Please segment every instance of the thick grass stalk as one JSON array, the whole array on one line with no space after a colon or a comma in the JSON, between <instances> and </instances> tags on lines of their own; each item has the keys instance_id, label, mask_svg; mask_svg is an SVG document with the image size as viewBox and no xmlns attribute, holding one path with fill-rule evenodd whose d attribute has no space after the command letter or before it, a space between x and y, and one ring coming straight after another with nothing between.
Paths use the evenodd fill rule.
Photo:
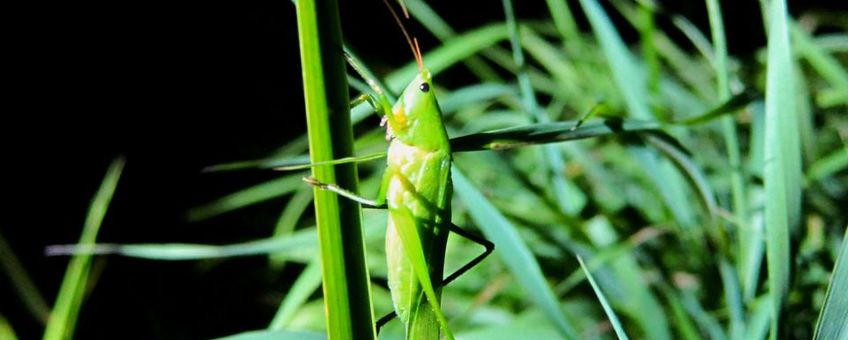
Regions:
<instances>
[{"instance_id":1,"label":"thick grass stalk","mask_svg":"<svg viewBox=\"0 0 848 340\"><path fill-rule=\"evenodd\" d=\"M344 60L338 6L335 0L321 1L299 0L297 4L297 18L306 108L311 162L320 162L352 156L353 141L349 110L349 99ZM366 263L360 205L349 200L341 199L333 193L315 188L314 193L315 210L318 229L328 338L333 340L340 339L374 339L375 335L369 280ZM357 172L354 164L315 166L312 175L321 182L336 183L340 186L357 192Z\"/></svg>"}]
</instances>

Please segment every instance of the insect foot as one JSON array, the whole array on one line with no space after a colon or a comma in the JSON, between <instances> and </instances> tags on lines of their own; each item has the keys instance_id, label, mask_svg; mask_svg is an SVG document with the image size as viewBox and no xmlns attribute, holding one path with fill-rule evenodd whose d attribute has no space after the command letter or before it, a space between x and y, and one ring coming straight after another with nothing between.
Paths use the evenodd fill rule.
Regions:
<instances>
[{"instance_id":1,"label":"insect foot","mask_svg":"<svg viewBox=\"0 0 848 340\"><path fill-rule=\"evenodd\" d=\"M310 185L318 187L324 190L327 186L327 184L321 182L315 178L311 176L305 176L307 177L303 177L303 181L304 181Z\"/></svg>"}]
</instances>

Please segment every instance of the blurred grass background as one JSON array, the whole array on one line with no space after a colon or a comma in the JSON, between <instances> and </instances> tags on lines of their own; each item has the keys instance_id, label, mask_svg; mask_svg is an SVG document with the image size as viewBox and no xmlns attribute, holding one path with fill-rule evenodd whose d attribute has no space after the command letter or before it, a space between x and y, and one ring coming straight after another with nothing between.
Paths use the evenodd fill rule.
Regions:
<instances>
[{"instance_id":1,"label":"blurred grass background","mask_svg":"<svg viewBox=\"0 0 848 340\"><path fill-rule=\"evenodd\" d=\"M451 136L553 120L576 120L596 109L588 124L606 117L658 121L688 152L680 156L694 171L680 171L657 144L628 134L546 146L456 154L456 165L467 180L457 179L454 222L483 232L499 246L495 255L444 290L443 305L455 334L465 339L564 336L615 338L613 326L574 256L580 254L625 332L632 338L763 338L776 331L790 338L811 338L823 309L845 320L845 289L828 288L830 274L843 247L848 205L848 119L848 25L844 6L817 3L789 9L791 20L782 19L780 8L707 2L667 3L586 0L573 2L541 1L516 3L514 22L508 21L502 4L471 5L475 19L454 7L407 0L414 21L410 28L422 40ZM200 261L168 262L96 256L90 270L89 297L81 308L77 338L107 338L128 327L138 328L138 338L208 338L261 328L320 331L323 325L310 205L312 193L300 183L301 173L273 173L261 170L199 174L201 167L236 160L260 159L260 166L303 154L305 145L297 130L282 126L304 126L296 58L283 63L273 58L296 45L268 39L290 34L295 8L286 3L274 8L251 8L231 22L208 14L200 21L217 28L198 41L187 28L165 48L128 59L150 69L174 56L157 80L140 77L149 87L133 95L112 88L90 121L91 125L116 118L109 105L129 110L128 118L106 129L55 132L71 144L55 143L55 158L45 162L38 153L19 149L16 163L41 165L33 175L24 166L10 176L10 194L25 208L11 208L12 219L2 225L5 277L1 281L0 332L12 326L22 338L38 337L66 265L65 258L43 258L43 246L78 240L86 205L111 157L124 153L128 163L98 241L153 244L122 249L125 255L156 259L205 259ZM341 9L348 47L395 92L411 78L411 57L385 9L377 3ZM385 214L366 210L364 218L377 315L390 311L388 296L379 279L385 277L382 238ZM363 105L354 111L357 154L384 151L383 132ZM699 125L670 125L705 112L747 89L765 95L736 113ZM362 194L375 196L383 162L373 161L360 166ZM450 241L448 272L480 250L462 241ZM236 245L223 248L161 244L165 242ZM385 338L399 334L396 321L385 328ZM705 179L699 188L688 183L692 173ZM222 260L214 258L247 254L268 255ZM780 318L770 318L772 305L780 305ZM77 164L92 164L88 169L61 171ZM98 157L76 149L103 150ZM142 101L170 95L174 101ZM241 67L215 69L228 61ZM201 103L179 107L187 100Z\"/></svg>"}]
</instances>

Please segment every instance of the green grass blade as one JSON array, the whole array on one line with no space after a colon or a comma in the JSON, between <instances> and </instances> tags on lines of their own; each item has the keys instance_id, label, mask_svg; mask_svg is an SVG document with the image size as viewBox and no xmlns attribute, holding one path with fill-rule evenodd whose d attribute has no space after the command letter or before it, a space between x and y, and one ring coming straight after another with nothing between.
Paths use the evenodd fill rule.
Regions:
<instances>
[{"instance_id":1,"label":"green grass blade","mask_svg":"<svg viewBox=\"0 0 848 340\"><path fill-rule=\"evenodd\" d=\"M491 24L464 33L456 36L438 48L424 54L424 61L432 74L436 75L447 68L457 63L462 61L484 49L487 48L508 37L507 30L504 24ZM411 61L410 63L389 75L386 82L391 89L398 91L405 87L418 71L417 64Z\"/></svg>"},{"instance_id":2,"label":"green grass blade","mask_svg":"<svg viewBox=\"0 0 848 340\"><path fill-rule=\"evenodd\" d=\"M553 194L562 212L572 216L578 214L585 205L585 197L576 186L565 178L565 165L561 149L554 145L542 145L541 163L547 168L547 175L552 185ZM513 6L511 0L502 0L503 6L505 11L511 46L515 63L518 67L517 75L522 102L523 109L533 116L537 123L549 123L550 119L545 112L541 110L527 74L525 60L522 48Z\"/></svg>"},{"instance_id":3,"label":"green grass blade","mask_svg":"<svg viewBox=\"0 0 848 340\"><path fill-rule=\"evenodd\" d=\"M658 123L653 122L630 120L618 120L612 119L595 122L586 123L577 127L577 121L567 121L542 124L536 124L479 133L457 137L451 139L451 151L456 152L463 152L485 150L502 150L536 144L551 143L577 140L607 135L637 132L647 132L656 131L662 126Z\"/></svg>"},{"instance_id":4,"label":"green grass blade","mask_svg":"<svg viewBox=\"0 0 848 340\"><path fill-rule=\"evenodd\" d=\"M607 15L600 5L594 0L579 0L607 59L613 78L623 97L632 116L638 119L648 120L654 117L650 110L646 100L647 96L645 84L645 73L638 68L635 61Z\"/></svg>"},{"instance_id":5,"label":"green grass blade","mask_svg":"<svg viewBox=\"0 0 848 340\"><path fill-rule=\"evenodd\" d=\"M841 250L834 266L830 283L827 292L824 305L820 313L816 326L814 339L844 339L848 338L848 226L845 227L846 231L842 241Z\"/></svg>"},{"instance_id":6,"label":"green grass blade","mask_svg":"<svg viewBox=\"0 0 848 340\"><path fill-rule=\"evenodd\" d=\"M725 260L721 260L719 264L719 271L724 289L725 303L729 313L729 339L740 340L744 339L744 309L741 299L742 295L738 280L730 263Z\"/></svg>"},{"instance_id":7,"label":"green grass blade","mask_svg":"<svg viewBox=\"0 0 848 340\"><path fill-rule=\"evenodd\" d=\"M768 284L774 310L771 326L771 339L777 339L779 335L783 306L790 288L791 259L790 254L790 233L799 228L801 201L801 163L799 139L795 100L795 82L788 28L788 19L785 1L775 0L770 3L767 77L764 178L767 201L765 206L766 250L768 269Z\"/></svg>"},{"instance_id":8,"label":"green grass blade","mask_svg":"<svg viewBox=\"0 0 848 340\"><path fill-rule=\"evenodd\" d=\"M576 22L567 1L546 0L547 5L552 18L558 31L566 43L579 44L581 40L580 31L577 26Z\"/></svg>"},{"instance_id":9,"label":"green grass blade","mask_svg":"<svg viewBox=\"0 0 848 340\"><path fill-rule=\"evenodd\" d=\"M259 330L257 331L253 331L245 332L233 335L215 339L218 340L278 340L282 339L289 340L324 340L329 338L324 334L312 332L293 331L271 330Z\"/></svg>"},{"instance_id":10,"label":"green grass blade","mask_svg":"<svg viewBox=\"0 0 848 340\"><path fill-rule=\"evenodd\" d=\"M661 293L667 302L668 308L670 312L670 318L676 329L681 339L692 340L700 340L702 337L697 327L686 310L677 291L669 286L668 284L661 284L659 287Z\"/></svg>"},{"instance_id":11,"label":"green grass blade","mask_svg":"<svg viewBox=\"0 0 848 340\"><path fill-rule=\"evenodd\" d=\"M602 291L595 281L581 257L577 256L578 261L590 284L596 295L597 296L619 339L629 339L622 326L617 316L608 303Z\"/></svg>"},{"instance_id":12,"label":"green grass blade","mask_svg":"<svg viewBox=\"0 0 848 340\"><path fill-rule=\"evenodd\" d=\"M676 146L665 139L652 135L647 135L645 138L648 143L653 146L671 161L680 171L684 176L687 181L698 194L699 200L711 218L718 215L717 203L715 201L715 195L705 176L698 165L692 159Z\"/></svg>"},{"instance_id":13,"label":"green grass blade","mask_svg":"<svg viewBox=\"0 0 848 340\"><path fill-rule=\"evenodd\" d=\"M424 1L418 0L406 0L405 3L411 15L429 31L441 41L450 41L456 34L454 30ZM498 74L478 56L471 56L462 61L471 72L484 81L500 81Z\"/></svg>"},{"instance_id":14,"label":"green grass blade","mask_svg":"<svg viewBox=\"0 0 848 340\"><path fill-rule=\"evenodd\" d=\"M0 339L11 340L16 340L18 339L14 330L10 324L2 314L0 314Z\"/></svg>"},{"instance_id":15,"label":"green grass blade","mask_svg":"<svg viewBox=\"0 0 848 340\"><path fill-rule=\"evenodd\" d=\"M294 231L298 222L307 209L311 206L312 200L312 190L308 186L304 186L295 193L287 203L277 222L272 237L279 238L284 238L290 236ZM287 257L285 253L275 253L269 255L269 263L273 268L280 269L284 264Z\"/></svg>"},{"instance_id":16,"label":"green grass blade","mask_svg":"<svg viewBox=\"0 0 848 340\"><path fill-rule=\"evenodd\" d=\"M848 168L848 145L841 148L826 156L819 159L810 165L808 170L807 179L811 181L816 181L835 174L838 172Z\"/></svg>"},{"instance_id":17,"label":"green grass blade","mask_svg":"<svg viewBox=\"0 0 848 340\"><path fill-rule=\"evenodd\" d=\"M195 222L207 219L235 210L248 206L266 201L292 192L306 184L301 180L305 173L296 173L281 177L277 179L259 184L249 188L241 190L195 208L190 209L187 214L187 220Z\"/></svg>"},{"instance_id":18,"label":"green grass blade","mask_svg":"<svg viewBox=\"0 0 848 340\"><path fill-rule=\"evenodd\" d=\"M310 161L315 163L353 156L353 143L345 61L339 49L343 42L337 1L320 1L298 0L296 5L298 30L309 143ZM376 338L362 223L361 211L358 203L341 198L333 193L317 188L313 188L314 202L322 267L323 289L328 337L335 340L350 339L372 339ZM354 192L358 192L358 176L355 164L342 164L333 166L325 165L312 168L312 176L323 183L333 183Z\"/></svg>"},{"instance_id":19,"label":"green grass blade","mask_svg":"<svg viewBox=\"0 0 848 340\"><path fill-rule=\"evenodd\" d=\"M79 311L81 307L86 286L88 282L91 254L78 254L73 257L69 264L44 333L44 340L51 340L70 339L73 334ZM93 245L113 195L125 163L124 158L117 158L111 164L98 190L91 203L78 245L83 246Z\"/></svg>"},{"instance_id":20,"label":"green grass blade","mask_svg":"<svg viewBox=\"0 0 848 340\"><path fill-rule=\"evenodd\" d=\"M452 170L455 192L468 208L469 212L479 228L483 231L487 238L497 246L495 253L499 255L514 276L523 287L533 302L539 306L551 323L555 325L560 333L567 338L577 338L577 334L567 320L559 305L558 300L547 283L538 263L527 246L521 238L516 229L466 178L458 168L454 166Z\"/></svg>"},{"instance_id":21,"label":"green grass blade","mask_svg":"<svg viewBox=\"0 0 848 340\"><path fill-rule=\"evenodd\" d=\"M507 38L507 31L505 25L493 24L475 29L456 36L443 45L427 53L423 57L430 71L434 76L449 67L464 60L473 55ZM390 91L397 92L401 91L415 75L418 71L416 63L412 62L388 75L385 80ZM362 103L351 109L351 121L355 123L364 119L373 111L368 103Z\"/></svg>"},{"instance_id":22,"label":"green grass blade","mask_svg":"<svg viewBox=\"0 0 848 340\"><path fill-rule=\"evenodd\" d=\"M309 264L301 273L290 289L287 293L268 328L270 330L281 330L287 327L300 308L316 290L320 288L321 282L320 262L318 258L314 258Z\"/></svg>"},{"instance_id":23,"label":"green grass blade","mask_svg":"<svg viewBox=\"0 0 848 340\"><path fill-rule=\"evenodd\" d=\"M651 85L646 82L645 72L635 61L608 16L596 0L581 0L580 2L606 58L607 63L616 85L624 99L629 115L637 119L648 120L654 118L654 114L650 108L648 89ZM689 229L697 227L693 212L688 205L682 204L681 199L685 201L686 194L683 190L683 184L682 176L665 161L653 158L636 148L631 148L633 156L637 158L645 169L647 175L654 183L676 221L683 227Z\"/></svg>"},{"instance_id":24,"label":"green grass blade","mask_svg":"<svg viewBox=\"0 0 848 340\"><path fill-rule=\"evenodd\" d=\"M790 26L791 32L791 36L794 46L793 50L801 57L808 61L812 67L823 79L827 81L836 93L842 93L842 97L838 97L836 102L822 103L819 101L822 106L828 106L848 103L848 85L848 69L846 69L844 61L841 64L838 59L822 49L820 45L816 43L810 35L802 30L796 23Z\"/></svg>"},{"instance_id":25,"label":"green grass blade","mask_svg":"<svg viewBox=\"0 0 848 340\"><path fill-rule=\"evenodd\" d=\"M43 324L47 322L50 313L50 309L45 301L43 296L33 282L30 276L21 264L17 257L12 250L11 246L0 233L0 264L10 279L18 295L23 302L27 309L33 316L37 320Z\"/></svg>"},{"instance_id":26,"label":"green grass blade","mask_svg":"<svg viewBox=\"0 0 848 340\"><path fill-rule=\"evenodd\" d=\"M123 256L157 260L191 260L240 256L263 255L276 252L289 252L309 250L314 249L317 244L315 228L308 228L293 233L285 237L277 237L227 245L216 245L169 243L143 244L100 244L78 245L56 245L48 247L46 251L48 256L79 254L114 254Z\"/></svg>"},{"instance_id":27,"label":"green grass blade","mask_svg":"<svg viewBox=\"0 0 848 340\"><path fill-rule=\"evenodd\" d=\"M735 129L733 117L724 117L724 116L742 109L757 99L761 98L760 94L752 90L748 90L724 100L722 104L704 113L675 122L675 123L679 124L694 125L713 121L714 119L723 117L723 121L729 121L735 136Z\"/></svg>"},{"instance_id":28,"label":"green grass blade","mask_svg":"<svg viewBox=\"0 0 848 340\"><path fill-rule=\"evenodd\" d=\"M707 313L693 291L684 288L681 292L681 298L684 307L693 318L702 330L704 332L709 335L709 339L722 340L726 339L724 332L717 320L709 313Z\"/></svg>"},{"instance_id":29,"label":"green grass blade","mask_svg":"<svg viewBox=\"0 0 848 340\"><path fill-rule=\"evenodd\" d=\"M747 319L744 339L748 340L749 339L757 340L766 338L768 333L770 321L772 313L771 298L769 294L765 294L765 295L756 299L752 305L751 310Z\"/></svg>"}]
</instances>

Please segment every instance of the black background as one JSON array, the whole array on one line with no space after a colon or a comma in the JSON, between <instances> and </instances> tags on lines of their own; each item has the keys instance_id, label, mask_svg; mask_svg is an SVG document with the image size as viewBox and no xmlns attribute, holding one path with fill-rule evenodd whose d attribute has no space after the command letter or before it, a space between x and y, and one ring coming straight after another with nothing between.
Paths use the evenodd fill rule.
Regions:
<instances>
[{"instance_id":1,"label":"black background","mask_svg":"<svg viewBox=\"0 0 848 340\"><path fill-rule=\"evenodd\" d=\"M49 302L55 298L68 258L43 256L46 245L72 243L77 241L89 202L111 160L121 154L128 163L98 239L104 242L125 243L154 242L231 243L268 236L285 199L276 200L206 222L187 224L184 217L187 209L234 190L274 177L263 171L201 175L201 167L220 162L261 157L305 130L294 5L286 0L266 2L138 3L55 4L6 9L5 55L6 105L0 130L2 149L0 230ZM266 326L297 268L292 266L280 274L268 271L263 257L201 262L156 262L103 256L94 265L99 275L92 295L84 304L75 336L79 339L190 339L216 337ZM384 74L411 60L411 53L380 0L341 1L345 39L378 72ZM733 1L725 10L731 52L744 59L764 43L757 1ZM500 1L435 1L431 6L459 31L503 18ZM0 274L0 312L7 317L22 339L40 338L43 329L26 311L6 276ZM687 16L706 32L703 1L665 1L665 10ZM524 19L545 19L545 1L518 1L517 14ZM409 23L410 31L421 39L424 51L437 44L420 25ZM794 13L817 8L837 8L836 2L805 2L802 7L789 4ZM447 85L460 81L465 72L458 69L439 80Z\"/></svg>"}]
</instances>

